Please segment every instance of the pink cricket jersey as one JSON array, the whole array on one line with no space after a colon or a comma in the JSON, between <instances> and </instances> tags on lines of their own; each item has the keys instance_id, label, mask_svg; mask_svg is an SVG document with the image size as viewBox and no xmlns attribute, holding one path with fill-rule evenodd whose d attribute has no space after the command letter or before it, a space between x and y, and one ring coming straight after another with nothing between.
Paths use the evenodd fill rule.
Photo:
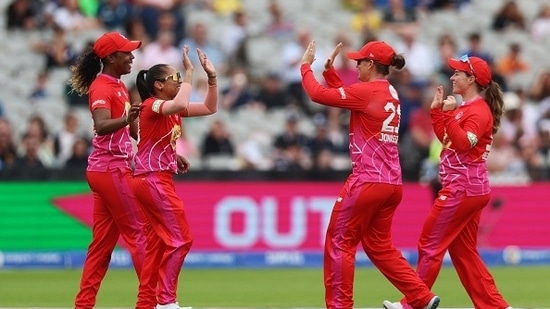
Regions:
<instances>
[{"instance_id":1,"label":"pink cricket jersey","mask_svg":"<svg viewBox=\"0 0 550 309\"><path fill-rule=\"evenodd\" d=\"M167 101L154 98L147 99L143 102L139 120L138 141L138 148L135 159L135 168L134 175L138 175L151 172L166 171L177 173L176 150L175 152L176 141L181 135L181 117L186 117L186 111L179 114L165 115L161 113L163 104Z\"/></svg>"},{"instance_id":2,"label":"pink cricket jersey","mask_svg":"<svg viewBox=\"0 0 550 309\"><path fill-rule=\"evenodd\" d=\"M402 184L401 170L398 149L398 134L400 119L400 103L396 89L385 79L368 82L359 82L346 87L333 68L322 73L329 88L324 87L317 82L309 65L305 64L301 66L303 87L313 101L324 105L343 108L351 110L349 130L349 148L352 165L352 173L358 178L367 182L395 184Z\"/></svg>"},{"instance_id":3,"label":"pink cricket jersey","mask_svg":"<svg viewBox=\"0 0 550 309\"><path fill-rule=\"evenodd\" d=\"M130 138L129 125L117 131L103 136L98 136L94 129L94 136L92 142L93 150L88 159L87 171L105 171L109 169L129 169L133 158L132 144ZM105 108L111 110L111 118L119 118L125 116L130 107L129 96L127 88L121 80L105 74L100 74L91 84L89 92L89 107L91 112L99 108Z\"/></svg>"},{"instance_id":4,"label":"pink cricket jersey","mask_svg":"<svg viewBox=\"0 0 550 309\"><path fill-rule=\"evenodd\" d=\"M468 196L487 195L490 191L486 161L490 151L492 140L493 117L488 105L482 97L478 97L470 101L462 103L456 110L443 112L439 109L432 109L431 114L435 134L442 143L443 149L440 155L440 163L439 172L443 187L453 189L457 191L465 191Z\"/></svg>"}]
</instances>

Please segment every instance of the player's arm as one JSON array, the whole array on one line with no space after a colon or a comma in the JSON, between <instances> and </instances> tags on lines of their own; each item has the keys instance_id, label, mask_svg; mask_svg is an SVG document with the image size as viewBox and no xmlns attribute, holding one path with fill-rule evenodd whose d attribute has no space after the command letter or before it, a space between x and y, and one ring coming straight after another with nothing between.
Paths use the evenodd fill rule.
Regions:
<instances>
[{"instance_id":1,"label":"player's arm","mask_svg":"<svg viewBox=\"0 0 550 309\"><path fill-rule=\"evenodd\" d=\"M211 85L209 84L204 101L205 102L192 102L188 107L187 111L183 117L189 117L210 115L217 112L218 94L218 90L217 85Z\"/></svg>"},{"instance_id":2,"label":"player's arm","mask_svg":"<svg viewBox=\"0 0 550 309\"><path fill-rule=\"evenodd\" d=\"M460 123L456 120L453 113L444 113L444 125L453 148L458 151L467 151L475 147L479 139L483 134L487 123L490 123L490 119L487 114L480 111L471 111L467 117Z\"/></svg>"},{"instance_id":3,"label":"player's arm","mask_svg":"<svg viewBox=\"0 0 550 309\"><path fill-rule=\"evenodd\" d=\"M367 103L364 97L369 91L365 87L365 86L358 83L350 86L343 86L336 88L327 88L322 86L316 79L309 64L305 63L301 65L302 83L304 89L312 101L323 105L344 108L352 110L363 110Z\"/></svg>"},{"instance_id":4,"label":"player's arm","mask_svg":"<svg viewBox=\"0 0 550 309\"><path fill-rule=\"evenodd\" d=\"M438 108L436 109L432 109L430 113L431 114L432 124L433 129L436 136L440 142L443 142L443 139L445 134L444 117L442 110Z\"/></svg>"}]
</instances>

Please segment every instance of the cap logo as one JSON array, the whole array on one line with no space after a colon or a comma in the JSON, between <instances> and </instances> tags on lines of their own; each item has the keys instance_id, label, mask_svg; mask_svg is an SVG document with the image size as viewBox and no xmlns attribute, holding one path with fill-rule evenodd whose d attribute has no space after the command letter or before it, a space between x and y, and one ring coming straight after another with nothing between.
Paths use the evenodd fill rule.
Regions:
<instances>
[{"instance_id":1,"label":"cap logo","mask_svg":"<svg viewBox=\"0 0 550 309\"><path fill-rule=\"evenodd\" d=\"M372 51L369 55L369 57L374 58L374 54L373 56Z\"/></svg>"}]
</instances>

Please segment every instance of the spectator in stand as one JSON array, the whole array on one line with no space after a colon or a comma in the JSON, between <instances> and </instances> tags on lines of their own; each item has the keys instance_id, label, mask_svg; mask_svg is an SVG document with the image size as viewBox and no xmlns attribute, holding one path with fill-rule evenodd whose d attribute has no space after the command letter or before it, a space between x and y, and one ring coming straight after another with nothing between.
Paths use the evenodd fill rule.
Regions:
<instances>
[{"instance_id":1,"label":"spectator in stand","mask_svg":"<svg viewBox=\"0 0 550 309\"><path fill-rule=\"evenodd\" d=\"M389 4L384 8L383 13L383 27L387 29L398 31L405 29L417 28L417 17L416 12L414 7L410 7L405 4L403 0L389 0Z\"/></svg>"},{"instance_id":2,"label":"spectator in stand","mask_svg":"<svg viewBox=\"0 0 550 309\"><path fill-rule=\"evenodd\" d=\"M353 14L351 20L351 29L356 32L360 33L368 29L368 31L377 32L382 28L383 24L383 18L382 13L374 4L372 0L364 0L360 2L359 7Z\"/></svg>"},{"instance_id":3,"label":"spectator in stand","mask_svg":"<svg viewBox=\"0 0 550 309\"><path fill-rule=\"evenodd\" d=\"M515 0L509 0L504 2L500 8L493 17L493 20L491 28L492 30L500 32L502 31L513 30L513 29L523 31L527 30L526 25L526 19L523 13L520 8L517 4Z\"/></svg>"},{"instance_id":4,"label":"spectator in stand","mask_svg":"<svg viewBox=\"0 0 550 309\"><path fill-rule=\"evenodd\" d=\"M37 155L39 159L44 167L49 168L53 166L55 157L54 152L53 140L49 133L47 126L42 116L38 115L34 115L29 118L26 131L23 135L23 141L27 138L33 138L28 140L30 145L34 151L35 138L38 142ZM25 157L25 152L26 150L23 143L18 149L18 153L21 157ZM31 157L35 155L33 154Z\"/></svg>"},{"instance_id":5,"label":"spectator in stand","mask_svg":"<svg viewBox=\"0 0 550 309\"><path fill-rule=\"evenodd\" d=\"M29 96L30 101L33 103L35 102L49 97L50 93L49 95L47 87L48 79L48 73L45 71L40 71L37 75L36 82Z\"/></svg>"},{"instance_id":6,"label":"spectator in stand","mask_svg":"<svg viewBox=\"0 0 550 309\"><path fill-rule=\"evenodd\" d=\"M395 52L402 53L407 60L407 70L411 73L412 79L415 82L426 85L437 71L437 62L433 60L437 58L437 54L432 46L418 40L418 33L419 29L415 27L406 27L400 29L399 33L400 39L395 45Z\"/></svg>"},{"instance_id":7,"label":"spectator in stand","mask_svg":"<svg viewBox=\"0 0 550 309\"><path fill-rule=\"evenodd\" d=\"M45 180L48 174L46 166L40 157L40 153L42 148L42 144L39 136L28 134L23 137L20 147L21 151L18 156L14 164L10 169L12 173L10 178L17 180Z\"/></svg>"},{"instance_id":8,"label":"spectator in stand","mask_svg":"<svg viewBox=\"0 0 550 309\"><path fill-rule=\"evenodd\" d=\"M32 49L36 52L43 53L46 59L45 70L47 71L53 68L67 68L72 65L76 61L78 54L71 46L66 36L67 32L63 28L56 24L52 26L54 33L53 38L49 41L40 40L32 44Z\"/></svg>"},{"instance_id":9,"label":"spectator in stand","mask_svg":"<svg viewBox=\"0 0 550 309\"><path fill-rule=\"evenodd\" d=\"M309 144L309 137L301 132L299 126L299 117L297 114L293 113L287 116L285 127L283 132L276 136L273 145L274 150L273 155L273 169L280 171L291 170L306 170L310 168L312 163L308 146Z\"/></svg>"},{"instance_id":10,"label":"spectator in stand","mask_svg":"<svg viewBox=\"0 0 550 309\"><path fill-rule=\"evenodd\" d=\"M174 22L173 30L175 37L175 42L178 42L184 38L186 23L185 15L184 15L182 7L186 2L188 0L133 0L136 14L143 23L148 36L150 39L155 40L160 30L159 20L162 19L161 15L165 13L172 15Z\"/></svg>"},{"instance_id":11,"label":"spectator in stand","mask_svg":"<svg viewBox=\"0 0 550 309\"><path fill-rule=\"evenodd\" d=\"M23 30L29 30L36 29L38 24L37 17L37 12L33 8L31 4L32 0L13 0L8 6L6 12L6 30L14 30L18 29Z\"/></svg>"},{"instance_id":12,"label":"spectator in stand","mask_svg":"<svg viewBox=\"0 0 550 309\"><path fill-rule=\"evenodd\" d=\"M547 41L550 37L550 4L541 4L537 15L532 22L530 30L532 39L536 42L543 42Z\"/></svg>"},{"instance_id":13,"label":"spectator in stand","mask_svg":"<svg viewBox=\"0 0 550 309\"><path fill-rule=\"evenodd\" d=\"M210 124L210 129L204 137L201 146L201 154L203 159L211 155L223 154L234 156L234 148L233 143L225 125L221 120L215 120Z\"/></svg>"},{"instance_id":14,"label":"spectator in stand","mask_svg":"<svg viewBox=\"0 0 550 309\"><path fill-rule=\"evenodd\" d=\"M10 167L15 163L17 156L17 148L14 139L12 128L10 123L8 119L0 116L0 171Z\"/></svg>"},{"instance_id":15,"label":"spectator in stand","mask_svg":"<svg viewBox=\"0 0 550 309\"><path fill-rule=\"evenodd\" d=\"M244 107L248 107L252 103L253 97L246 69L238 67L240 68L234 68L230 74L230 79L229 84L226 88L221 91L221 96L220 103L223 108L228 111L234 111Z\"/></svg>"},{"instance_id":16,"label":"spectator in stand","mask_svg":"<svg viewBox=\"0 0 550 309\"><path fill-rule=\"evenodd\" d=\"M208 29L208 25L201 21L198 21L191 25L190 36L181 41L179 44L180 50L184 46L188 46L190 50L195 50L198 48L208 55L208 58L217 69L218 73L223 74L227 73L228 64L221 49L216 44L213 40L209 38ZM200 66L200 62L196 54L194 53L189 55L193 65L197 67Z\"/></svg>"},{"instance_id":17,"label":"spectator in stand","mask_svg":"<svg viewBox=\"0 0 550 309\"><path fill-rule=\"evenodd\" d=\"M73 147L76 141L80 138L82 138L82 134L79 131L79 123L77 114L73 110L69 110L65 115L64 120L64 127L53 137L54 148L55 162L54 166L59 167L63 167L68 159L72 156L73 152Z\"/></svg>"},{"instance_id":18,"label":"spectator in stand","mask_svg":"<svg viewBox=\"0 0 550 309\"><path fill-rule=\"evenodd\" d=\"M271 18L269 23L264 30L263 34L274 39L284 41L292 37L295 31L295 25L292 23L286 20L282 7L277 0L270 0L268 8L268 12Z\"/></svg>"},{"instance_id":19,"label":"spectator in stand","mask_svg":"<svg viewBox=\"0 0 550 309\"><path fill-rule=\"evenodd\" d=\"M179 70L183 69L181 62L181 50L174 46L175 40L174 34L171 31L163 30L158 33L156 39L151 42L146 46L142 50L137 67L143 69L151 67L161 59L167 64Z\"/></svg>"},{"instance_id":20,"label":"spectator in stand","mask_svg":"<svg viewBox=\"0 0 550 309\"><path fill-rule=\"evenodd\" d=\"M131 18L132 14L132 6L125 0L105 0L100 2L98 7L96 16L99 23L109 30L115 30L119 31L123 29L127 21Z\"/></svg>"},{"instance_id":21,"label":"spectator in stand","mask_svg":"<svg viewBox=\"0 0 550 309\"><path fill-rule=\"evenodd\" d=\"M242 10L240 10L233 13L232 19L232 23L226 27L220 40L220 45L222 50L225 54L225 56L231 67L238 66L248 66L249 64L248 58L246 54L246 43L247 39L251 34L248 25L248 16L246 12Z\"/></svg>"},{"instance_id":22,"label":"spectator in stand","mask_svg":"<svg viewBox=\"0 0 550 309\"><path fill-rule=\"evenodd\" d=\"M65 168L72 170L77 170L85 172L87 166L90 150L89 141L82 137L78 137L74 142L72 146L72 150L70 156L65 163Z\"/></svg>"},{"instance_id":23,"label":"spectator in stand","mask_svg":"<svg viewBox=\"0 0 550 309\"><path fill-rule=\"evenodd\" d=\"M80 31L85 30L95 29L100 27L99 23L95 17L93 18L85 16L81 11L78 4L78 0L62 0L61 5L55 8L52 13L52 17L54 24L61 28L64 32L76 32Z\"/></svg>"},{"instance_id":24,"label":"spectator in stand","mask_svg":"<svg viewBox=\"0 0 550 309\"><path fill-rule=\"evenodd\" d=\"M290 106L293 102L292 97L283 83L279 74L274 72L270 72L272 73L268 73L260 79L260 84L254 97L255 104L261 105L263 109L268 110L279 109L283 109Z\"/></svg>"},{"instance_id":25,"label":"spectator in stand","mask_svg":"<svg viewBox=\"0 0 550 309\"><path fill-rule=\"evenodd\" d=\"M439 55L437 63L436 68L438 75L438 84L448 85L450 88L449 78L454 72L448 66L446 62L447 59L457 57L457 45L452 34L445 33L438 37L438 55ZM446 89L446 90L450 91L450 89Z\"/></svg>"},{"instance_id":26,"label":"spectator in stand","mask_svg":"<svg viewBox=\"0 0 550 309\"><path fill-rule=\"evenodd\" d=\"M510 43L508 52L496 61L496 70L508 80L509 80L515 75L519 73L527 72L529 69L529 65L527 61L523 57L522 50L521 46L517 43Z\"/></svg>"},{"instance_id":27,"label":"spectator in stand","mask_svg":"<svg viewBox=\"0 0 550 309\"><path fill-rule=\"evenodd\" d=\"M493 57L490 52L483 47L482 40L482 34L479 32L474 32L468 35L468 44L467 48L459 53L459 55L467 55L470 57L477 57L482 59L489 63L493 62Z\"/></svg>"}]
</instances>

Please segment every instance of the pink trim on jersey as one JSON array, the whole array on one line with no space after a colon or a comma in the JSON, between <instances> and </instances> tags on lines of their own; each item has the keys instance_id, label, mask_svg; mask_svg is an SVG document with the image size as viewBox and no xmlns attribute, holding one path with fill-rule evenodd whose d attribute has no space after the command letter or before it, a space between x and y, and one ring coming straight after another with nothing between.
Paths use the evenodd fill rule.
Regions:
<instances>
[{"instance_id":1,"label":"pink trim on jersey","mask_svg":"<svg viewBox=\"0 0 550 309\"><path fill-rule=\"evenodd\" d=\"M317 82L309 65L305 64L301 67L303 87L313 101L323 105L338 107L350 110L349 141L350 156L352 163L352 173L359 179L365 182L387 183L397 185L402 183L402 179L398 148L398 133L401 113L398 95L393 86L385 79L368 82L359 82L346 87L333 68L322 73L329 88L324 87Z\"/></svg>"},{"instance_id":2,"label":"pink trim on jersey","mask_svg":"<svg viewBox=\"0 0 550 309\"><path fill-rule=\"evenodd\" d=\"M133 151L130 136L129 125L113 133L101 136L97 135L94 127L94 136L92 140L93 150L88 159L88 165L87 170L92 171L105 171L109 169L129 169L133 155ZM90 112L100 108L105 108L111 110L111 118L119 118L125 116L130 105L128 91L125 85L121 80L105 74L101 74L91 83L89 94L89 104Z\"/></svg>"},{"instance_id":3,"label":"pink trim on jersey","mask_svg":"<svg viewBox=\"0 0 550 309\"><path fill-rule=\"evenodd\" d=\"M443 187L456 191L465 191L468 196L478 196L490 193L490 189L486 159L489 154L492 141L492 133L493 121L492 114L487 103L480 96L470 101L466 102L453 111L444 112L438 109L432 109L431 114L434 131L442 143L443 149L440 155L439 173ZM473 147L468 137L477 137L477 142Z\"/></svg>"},{"instance_id":4,"label":"pink trim on jersey","mask_svg":"<svg viewBox=\"0 0 550 309\"><path fill-rule=\"evenodd\" d=\"M142 103L142 109L139 119L138 148L135 159L135 168L134 175L137 175L151 172L166 171L177 173L177 165L175 147L176 141L181 135L181 115L168 115L168 116L161 114L162 106L166 101L153 98L149 98Z\"/></svg>"}]
</instances>

